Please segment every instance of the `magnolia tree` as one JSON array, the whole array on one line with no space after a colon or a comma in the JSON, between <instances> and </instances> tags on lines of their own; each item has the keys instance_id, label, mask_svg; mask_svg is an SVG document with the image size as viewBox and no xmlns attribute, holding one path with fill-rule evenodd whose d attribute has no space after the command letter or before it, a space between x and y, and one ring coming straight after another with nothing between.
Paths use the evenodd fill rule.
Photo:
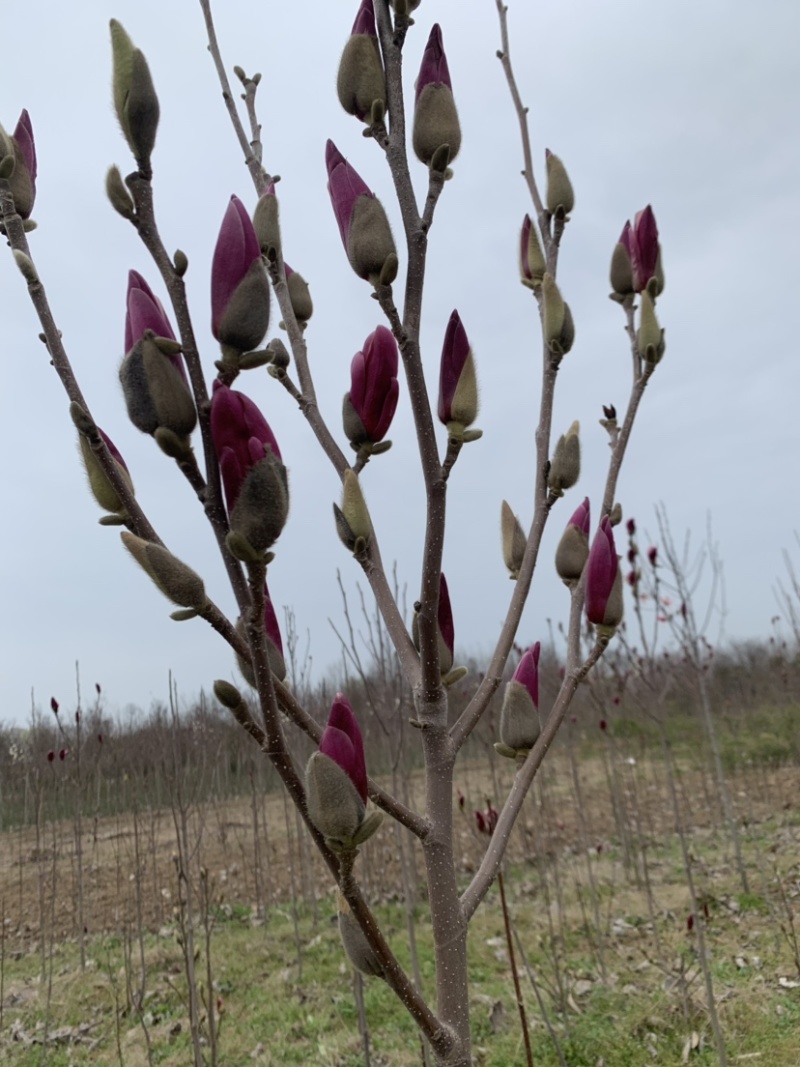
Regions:
<instances>
[{"instance_id":1,"label":"magnolia tree","mask_svg":"<svg viewBox=\"0 0 800 1067\"><path fill-rule=\"evenodd\" d=\"M467 671L454 663L454 624L443 561L449 481L465 447L479 440L476 365L466 328L454 309L442 341L436 398L427 391L420 340L428 239L459 154L462 133L440 25L432 25L415 82L403 74L403 45L421 26L416 0L362 0L340 59L336 89L341 104L387 164L381 195L397 197L403 233L393 234L381 201L347 160L347 145L323 144L330 203L319 203L318 212L334 212L346 260L375 304L376 325L353 358L340 427L327 424L318 405L305 333L313 308L307 282L283 259L277 178L267 168L257 115L258 76L233 68L243 88L244 108L237 104L216 41L208 0L200 0L223 95L254 189L229 200L209 269L216 362L201 359L184 282L188 257L164 247L154 208L152 158L159 122L159 98L144 55L117 21L111 21L114 109L135 165L127 177L112 166L105 186L112 205L153 257L152 273L130 272L120 380L130 421L156 444L191 485L213 530L239 613L230 619L207 594L203 579L168 548L139 504L126 461L91 413L65 351L28 239L36 191L36 154L31 117L24 111L12 135L0 135L0 193L4 230L42 326L42 338L68 396L91 489L109 526L121 526L122 544L175 607L174 620L203 619L230 645L246 683L215 682L216 695L273 764L338 886L342 946L356 969L386 982L408 1010L441 1064L470 1064L468 925L495 878L524 800L582 679L597 661L622 619L622 590L613 530L623 514L614 494L640 399L665 349L654 306L663 285L656 222L649 206L624 226L611 260L611 287L627 332L633 381L626 410L603 409L610 450L606 482L577 505L560 539L554 565L569 591L568 648L561 687L551 707L539 707L538 643L512 665L509 661L552 507L580 478L579 426L554 441L550 426L559 368L572 349L576 326L557 279L560 249L573 211L574 191L562 160L547 151L543 176L534 171L527 122L510 59L505 7L498 3L502 64L520 124L529 207L519 238L520 281L536 302L541 333L541 387L532 471L533 517L527 530L500 500L503 558L515 585L484 676L460 716L448 715L448 696ZM249 376L269 373L294 401L342 482L325 545L334 529L367 581L415 701L412 739L425 758L425 810L413 810L368 777L360 728L346 694L337 694L323 729L287 688L280 631L267 586L268 571L280 567L279 543L289 510L291 483L278 441L247 389ZM430 1003L398 962L361 892L356 857L388 815L418 837L425 861L436 967L436 996ZM411 402L419 458L427 507L417 518L425 539L413 620L404 619L380 554L380 534L361 490L366 468L379 467L401 389ZM480 866L466 887L458 883L453 844L453 776L460 751L502 685L507 669L516 668L503 689L498 751L517 765L513 785L501 804ZM318 746L305 768L295 766L285 739L290 729L304 731ZM410 180L414 166L427 171L427 193L419 203ZM594 635L586 655L580 638L587 623ZM155 292L166 289L169 311ZM380 493L380 469L370 491ZM271 327L279 318L285 341Z\"/></svg>"}]
</instances>

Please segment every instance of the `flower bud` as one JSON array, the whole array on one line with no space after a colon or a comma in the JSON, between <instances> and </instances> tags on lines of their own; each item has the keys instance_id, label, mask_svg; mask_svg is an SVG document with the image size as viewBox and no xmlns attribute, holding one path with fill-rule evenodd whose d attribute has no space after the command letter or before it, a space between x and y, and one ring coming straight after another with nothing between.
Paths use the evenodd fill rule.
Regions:
<instances>
[{"instance_id":1,"label":"flower bud","mask_svg":"<svg viewBox=\"0 0 800 1067\"><path fill-rule=\"evenodd\" d=\"M500 754L514 758L519 755L525 755L533 746L538 738L541 729L538 715L539 693L538 665L540 654L540 643L536 642L522 657L511 680L506 686L501 713L500 732L501 744L497 748Z\"/></svg>"},{"instance_id":2,"label":"flower bud","mask_svg":"<svg viewBox=\"0 0 800 1067\"><path fill-rule=\"evenodd\" d=\"M132 220L136 214L132 198L117 166L113 165L109 169L106 176L106 193L113 208L125 219Z\"/></svg>"},{"instance_id":3,"label":"flower bud","mask_svg":"<svg viewBox=\"0 0 800 1067\"><path fill-rule=\"evenodd\" d=\"M561 436L556 445L548 476L548 486L555 496L562 496L564 491L574 486L580 477L580 446L579 435L580 423L576 420L571 425L566 434Z\"/></svg>"},{"instance_id":4,"label":"flower bud","mask_svg":"<svg viewBox=\"0 0 800 1067\"><path fill-rule=\"evenodd\" d=\"M23 110L10 140L13 152L14 166L9 182L17 214L23 219L28 219L32 213L36 192L37 158L31 122L27 110Z\"/></svg>"},{"instance_id":5,"label":"flower bud","mask_svg":"<svg viewBox=\"0 0 800 1067\"><path fill-rule=\"evenodd\" d=\"M275 437L255 404L243 394L230 389L218 380L214 383L210 420L211 435L219 463L228 510L231 533L236 535L235 543L246 552L248 545L256 554L265 552L279 537L288 516L289 500L287 475ZM236 555L235 546L229 540L229 546Z\"/></svg>"},{"instance_id":6,"label":"flower bud","mask_svg":"<svg viewBox=\"0 0 800 1067\"><path fill-rule=\"evenodd\" d=\"M373 106L377 103L380 109L385 113L386 103L386 92L385 77L377 38L372 0L362 0L352 31L341 58L337 78L337 94L345 111L368 123L372 121Z\"/></svg>"},{"instance_id":7,"label":"flower bud","mask_svg":"<svg viewBox=\"0 0 800 1067\"><path fill-rule=\"evenodd\" d=\"M218 701L226 708L230 710L234 710L243 704L243 699L238 689L230 683L224 680L216 680L213 684L213 691Z\"/></svg>"},{"instance_id":8,"label":"flower bud","mask_svg":"<svg viewBox=\"0 0 800 1067\"><path fill-rule=\"evenodd\" d=\"M464 327L457 311L453 311L448 322L443 345L440 367L440 383L438 405L438 415L441 422L445 424L451 437L464 440L464 431L475 421L478 411L478 390L473 355ZM474 440L475 430L469 437Z\"/></svg>"},{"instance_id":9,"label":"flower bud","mask_svg":"<svg viewBox=\"0 0 800 1067\"><path fill-rule=\"evenodd\" d=\"M436 158L436 170L443 171L457 156L461 142L461 130L453 95L447 60L443 48L441 30L438 24L434 24L426 46L416 84L415 105L412 140L415 153L423 163L432 165L434 156L443 145L448 147L446 158Z\"/></svg>"},{"instance_id":10,"label":"flower bud","mask_svg":"<svg viewBox=\"0 0 800 1067\"><path fill-rule=\"evenodd\" d=\"M108 512L119 514L124 513L124 506L103 470L95 450L84 435L79 434L79 444L84 465L89 481L90 490L100 506ZM121 455L109 437L98 426L98 432L105 443L118 470L128 484L133 494L133 488L128 469Z\"/></svg>"},{"instance_id":11,"label":"flower bud","mask_svg":"<svg viewBox=\"0 0 800 1067\"><path fill-rule=\"evenodd\" d=\"M224 217L213 256L211 281L212 333L220 344L240 353L255 349L263 339L269 324L270 302L270 286L262 261L259 243L249 216L242 202L237 197L232 196Z\"/></svg>"},{"instance_id":12,"label":"flower bud","mask_svg":"<svg viewBox=\"0 0 800 1067\"><path fill-rule=\"evenodd\" d=\"M555 562L557 573L567 585L578 580L581 575L589 554L588 536L590 527L590 503L587 496L571 517L557 547Z\"/></svg>"},{"instance_id":13,"label":"flower bud","mask_svg":"<svg viewBox=\"0 0 800 1067\"><path fill-rule=\"evenodd\" d=\"M281 682L288 676L283 653L282 639L276 613L265 582L264 591L264 622L266 646L268 662L271 671ZM245 679L252 687L256 689L256 679L251 663L236 653L236 659L238 667ZM247 636L244 618L240 616L237 620L235 628L246 644Z\"/></svg>"},{"instance_id":14,"label":"flower bud","mask_svg":"<svg viewBox=\"0 0 800 1067\"><path fill-rule=\"evenodd\" d=\"M645 289L641 294L640 317L640 324L637 333L637 347L639 354L647 363L656 364L661 360L665 350L664 330L659 326L649 289Z\"/></svg>"},{"instance_id":15,"label":"flower bud","mask_svg":"<svg viewBox=\"0 0 800 1067\"><path fill-rule=\"evenodd\" d=\"M344 949L353 966L364 975L383 978L383 969L373 950L369 944L360 926L352 914L349 906L341 891L337 890L339 931Z\"/></svg>"},{"instance_id":16,"label":"flower bud","mask_svg":"<svg viewBox=\"0 0 800 1067\"><path fill-rule=\"evenodd\" d=\"M385 326L379 326L367 338L362 351L356 353L351 364L351 387L343 402L343 421L345 433L354 448L359 449L367 445L370 452L386 436L395 412L399 394L397 345L391 332Z\"/></svg>"},{"instance_id":17,"label":"flower bud","mask_svg":"<svg viewBox=\"0 0 800 1067\"><path fill-rule=\"evenodd\" d=\"M561 160L548 149L546 155L547 188L546 197L547 210L552 214L562 218L569 214L574 208L574 192L566 170Z\"/></svg>"},{"instance_id":18,"label":"flower bud","mask_svg":"<svg viewBox=\"0 0 800 1067\"><path fill-rule=\"evenodd\" d=\"M546 263L536 226L526 213L523 223L520 239L520 276L523 284L536 291L541 285L546 269Z\"/></svg>"},{"instance_id":19,"label":"flower bud","mask_svg":"<svg viewBox=\"0 0 800 1067\"><path fill-rule=\"evenodd\" d=\"M386 214L382 206L355 170L344 158L330 139L326 147L326 164L329 178L328 187L341 238L351 266L359 277L371 281L373 285L390 283L380 276L391 257L396 265L396 250Z\"/></svg>"},{"instance_id":20,"label":"flower bud","mask_svg":"<svg viewBox=\"0 0 800 1067\"><path fill-rule=\"evenodd\" d=\"M445 677L450 674L453 666L454 652L454 622L447 583L443 572L440 576L440 585L437 618L439 663L441 676ZM412 640L418 652L420 650L419 635L419 624L418 613L421 605L417 602L412 623Z\"/></svg>"},{"instance_id":21,"label":"flower bud","mask_svg":"<svg viewBox=\"0 0 800 1067\"><path fill-rule=\"evenodd\" d=\"M306 766L306 792L307 808L310 819L331 844L342 849L351 848L360 828L365 821L368 783L364 755L363 739L351 706L343 694L339 693L334 700L318 751L311 756Z\"/></svg>"},{"instance_id":22,"label":"flower bud","mask_svg":"<svg viewBox=\"0 0 800 1067\"><path fill-rule=\"evenodd\" d=\"M571 312L568 305L563 299L555 280L549 273L545 273L542 281L543 303L543 324L544 338L550 352L559 357L569 352L574 342L575 331Z\"/></svg>"},{"instance_id":23,"label":"flower bud","mask_svg":"<svg viewBox=\"0 0 800 1067\"><path fill-rule=\"evenodd\" d=\"M604 516L593 540L587 564L586 595L586 612L588 620L596 626L599 637L607 639L611 636L622 621L623 613L622 577L619 567L611 524L608 517Z\"/></svg>"},{"instance_id":24,"label":"flower bud","mask_svg":"<svg viewBox=\"0 0 800 1067\"><path fill-rule=\"evenodd\" d=\"M164 546L144 540L125 530L120 535L125 547L148 574L162 593L174 603L181 607L190 608L198 612L203 610L207 602L203 582L199 575L169 552Z\"/></svg>"},{"instance_id":25,"label":"flower bud","mask_svg":"<svg viewBox=\"0 0 800 1067\"><path fill-rule=\"evenodd\" d=\"M304 326L313 314L313 305L308 286L304 278L285 263L284 264L288 291L290 300L295 317L299 325Z\"/></svg>"},{"instance_id":26,"label":"flower bud","mask_svg":"<svg viewBox=\"0 0 800 1067\"><path fill-rule=\"evenodd\" d=\"M369 514L360 485L358 477L352 469L347 469L344 474L342 504L341 509L334 505L334 512L338 534L346 547L356 555L362 554L368 546L372 535L372 528Z\"/></svg>"},{"instance_id":27,"label":"flower bud","mask_svg":"<svg viewBox=\"0 0 800 1067\"><path fill-rule=\"evenodd\" d=\"M267 257L275 254L281 247L278 200L275 191L275 182L271 181L258 201L253 215L253 225L261 251Z\"/></svg>"},{"instance_id":28,"label":"flower bud","mask_svg":"<svg viewBox=\"0 0 800 1067\"><path fill-rule=\"evenodd\" d=\"M115 111L123 133L141 171L148 175L150 169L150 158L155 142L159 118L159 104L146 59L139 49L135 48L130 38L120 23L113 18L110 23L113 57L113 73L112 80Z\"/></svg>"},{"instance_id":29,"label":"flower bud","mask_svg":"<svg viewBox=\"0 0 800 1067\"><path fill-rule=\"evenodd\" d=\"M197 419L193 400L181 372L175 367L173 359L161 351L154 336L148 332L125 356L119 370L119 375L130 420L140 431L155 436L161 428L168 430L188 449L188 439L195 427Z\"/></svg>"},{"instance_id":30,"label":"flower bud","mask_svg":"<svg viewBox=\"0 0 800 1067\"><path fill-rule=\"evenodd\" d=\"M501 530L503 554L503 559L512 579L517 579L526 547L526 538L518 519L513 513L507 502L503 499L501 507Z\"/></svg>"}]
</instances>

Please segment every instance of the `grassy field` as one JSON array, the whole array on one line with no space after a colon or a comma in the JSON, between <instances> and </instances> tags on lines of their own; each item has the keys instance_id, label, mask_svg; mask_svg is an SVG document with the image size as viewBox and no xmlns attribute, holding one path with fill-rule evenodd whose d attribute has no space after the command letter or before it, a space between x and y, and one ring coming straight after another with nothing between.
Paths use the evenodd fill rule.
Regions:
<instances>
[{"instance_id":1,"label":"grassy field","mask_svg":"<svg viewBox=\"0 0 800 1067\"><path fill-rule=\"evenodd\" d=\"M655 768L638 767L625 795L635 791L640 835L626 849L617 837L602 759L582 760L579 771L588 820L576 818L568 762L563 752L554 760L518 829L505 878L513 924L528 966L520 965L536 1066L617 1067L716 1063L703 978L698 964L696 923L704 923L718 1012L730 1062L787 1067L800 1066L800 968L793 926L800 936L800 824L796 768L744 772L732 780L736 796L747 808L742 841L750 891L744 893L720 821L704 808L702 782L687 768L680 781L685 805L691 809L690 858L703 913L693 917L679 840L671 826ZM74 850L70 824L41 827L38 852L31 830L5 833L0 840L0 889L3 907L1 1061L10 1065L148 1064L147 1043L154 1063L179 1066L192 1062L184 957L179 942L180 899L173 858L175 831L172 812L148 813L133 826L131 817L103 820L86 829L87 964L82 971L74 924ZM367 1062L358 1024L353 974L339 943L330 877L311 857L277 796L262 799L262 856L248 866L253 809L243 800L192 808L192 843L208 869L211 982L221 1015L218 1039L220 1065L315 1064L348 1067ZM476 1062L487 1067L525 1063L498 894L494 886L470 929L474 1049ZM359 860L367 892L402 963L409 964L407 912L398 895L397 841L386 825ZM370 1059L372 1066L421 1064L417 1032L381 980L363 980ZM470 811L488 784L478 768L465 776L468 799L458 827L465 885L485 843L474 833ZM433 990L431 938L423 900L413 911L420 970L426 992ZM201 989L207 985L208 952L202 923L195 928Z\"/></svg>"}]
</instances>

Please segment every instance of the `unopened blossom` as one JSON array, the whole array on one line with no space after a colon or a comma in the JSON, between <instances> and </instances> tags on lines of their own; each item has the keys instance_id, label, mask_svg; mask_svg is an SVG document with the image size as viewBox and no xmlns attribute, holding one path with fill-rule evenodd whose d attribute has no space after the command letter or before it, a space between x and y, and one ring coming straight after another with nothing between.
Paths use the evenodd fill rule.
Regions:
<instances>
[{"instance_id":1,"label":"unopened blossom","mask_svg":"<svg viewBox=\"0 0 800 1067\"><path fill-rule=\"evenodd\" d=\"M124 28L116 19L112 19L110 25L113 59L112 83L114 106L123 133L141 171L145 174L150 173L150 158L155 142L160 112L159 104L146 59L141 51L136 48Z\"/></svg>"},{"instance_id":2,"label":"unopened blossom","mask_svg":"<svg viewBox=\"0 0 800 1067\"><path fill-rule=\"evenodd\" d=\"M442 40L441 28L437 23L432 28L424 51L416 86L412 141L415 153L421 161L440 171L444 171L449 163L457 156L461 142L461 130L452 90L451 79Z\"/></svg>"},{"instance_id":3,"label":"unopened blossom","mask_svg":"<svg viewBox=\"0 0 800 1067\"><path fill-rule=\"evenodd\" d=\"M188 448L188 438L194 429L197 419L193 398L189 388L180 348L163 307L141 274L130 270L126 295L125 354L119 372L129 418L140 431L154 436L163 449L175 455Z\"/></svg>"},{"instance_id":4,"label":"unopened blossom","mask_svg":"<svg viewBox=\"0 0 800 1067\"><path fill-rule=\"evenodd\" d=\"M330 139L326 146L326 164L328 175L328 189L341 238L350 263L357 275L376 284L390 284L396 274L397 262L395 246L385 211L380 203L357 172L344 158Z\"/></svg>"},{"instance_id":5,"label":"unopened blossom","mask_svg":"<svg viewBox=\"0 0 800 1067\"><path fill-rule=\"evenodd\" d=\"M611 271L611 284L616 294L623 297L650 288L654 297L660 294L664 286L664 281L657 224L651 206L637 212L633 225L627 220L612 256Z\"/></svg>"},{"instance_id":6,"label":"unopened blossom","mask_svg":"<svg viewBox=\"0 0 800 1067\"><path fill-rule=\"evenodd\" d=\"M376 31L373 4L373 0L362 0L350 37L345 47L340 61L337 78L337 94L345 111L368 123L382 120L385 112L386 92L385 76Z\"/></svg>"},{"instance_id":7,"label":"unopened blossom","mask_svg":"<svg viewBox=\"0 0 800 1067\"><path fill-rule=\"evenodd\" d=\"M590 504L587 496L572 515L559 542L555 560L557 572L565 583L569 584L579 579L589 554Z\"/></svg>"},{"instance_id":8,"label":"unopened blossom","mask_svg":"<svg viewBox=\"0 0 800 1067\"><path fill-rule=\"evenodd\" d=\"M464 441L473 440L480 432L466 430L477 419L478 407L478 390L474 359L469 341L458 312L453 310L447 326L441 355L438 406L438 417L447 427L451 437Z\"/></svg>"},{"instance_id":9,"label":"unopened blossom","mask_svg":"<svg viewBox=\"0 0 800 1067\"><path fill-rule=\"evenodd\" d=\"M228 541L231 551L245 559L248 548L262 554L277 540L287 519L289 502L287 474L274 434L255 403L242 393L229 388L218 380L214 383L210 419L211 436L220 466L231 531L236 537L235 542Z\"/></svg>"},{"instance_id":10,"label":"unopened blossom","mask_svg":"<svg viewBox=\"0 0 800 1067\"><path fill-rule=\"evenodd\" d=\"M265 581L264 588L264 612L263 616L268 664L272 673L281 681L285 680L287 672L283 652L282 638L277 615ZM236 658L240 671L251 686L256 689L256 678L250 661L236 654ZM247 634L244 620L241 616L237 621L236 628L243 640L247 641Z\"/></svg>"},{"instance_id":11,"label":"unopened blossom","mask_svg":"<svg viewBox=\"0 0 800 1067\"><path fill-rule=\"evenodd\" d=\"M335 698L317 751L310 757L306 769L306 792L309 817L331 846L341 849L351 849L371 836L380 824L381 818L378 814L366 816L366 808L368 784L362 735L352 708L344 695L339 692Z\"/></svg>"},{"instance_id":12,"label":"unopened blossom","mask_svg":"<svg viewBox=\"0 0 800 1067\"><path fill-rule=\"evenodd\" d=\"M82 433L79 437L79 444L91 491L98 504L108 512L114 514L121 514L124 510L124 505L105 473L96 452ZM122 456L112 441L104 431L98 427L98 431L119 471L133 493L133 486L127 466Z\"/></svg>"},{"instance_id":13,"label":"unopened blossom","mask_svg":"<svg viewBox=\"0 0 800 1067\"><path fill-rule=\"evenodd\" d=\"M622 578L615 546L613 532L608 516L603 516L592 543L587 563L586 592L586 612L588 620L597 626L599 636L609 637L620 624L623 614Z\"/></svg>"},{"instance_id":14,"label":"unopened blossom","mask_svg":"<svg viewBox=\"0 0 800 1067\"><path fill-rule=\"evenodd\" d=\"M447 676L451 671L453 665L454 651L454 625L452 609L445 575L441 573L440 578L437 618L439 664L441 676ZM419 638L419 614L420 604L416 603L415 612L412 622L412 637L418 652L420 647ZM458 671L465 670L459 667Z\"/></svg>"},{"instance_id":15,"label":"unopened blossom","mask_svg":"<svg viewBox=\"0 0 800 1067\"><path fill-rule=\"evenodd\" d=\"M23 110L11 138L14 161L13 172L8 180L17 213L23 219L28 219L32 212L35 200L36 191L37 159L32 126L28 110Z\"/></svg>"},{"instance_id":16,"label":"unopened blossom","mask_svg":"<svg viewBox=\"0 0 800 1067\"><path fill-rule=\"evenodd\" d=\"M500 730L500 745L496 746L502 755L513 757L527 752L535 744L540 732L538 709L539 703L539 672L540 642L536 643L523 654L511 680L506 685L501 713Z\"/></svg>"},{"instance_id":17,"label":"unopened blossom","mask_svg":"<svg viewBox=\"0 0 800 1067\"><path fill-rule=\"evenodd\" d=\"M355 449L367 445L372 446L382 441L388 431L396 409L399 393L397 344L390 330L381 325L367 337L362 351L357 352L351 363L351 380L350 391L345 395L343 403L343 421L345 433Z\"/></svg>"},{"instance_id":18,"label":"unopened blossom","mask_svg":"<svg viewBox=\"0 0 800 1067\"><path fill-rule=\"evenodd\" d=\"M212 332L220 344L240 353L255 349L262 340L268 328L270 308L270 287L261 257L261 248L248 212L237 196L232 196L222 222L213 257L211 280Z\"/></svg>"}]
</instances>

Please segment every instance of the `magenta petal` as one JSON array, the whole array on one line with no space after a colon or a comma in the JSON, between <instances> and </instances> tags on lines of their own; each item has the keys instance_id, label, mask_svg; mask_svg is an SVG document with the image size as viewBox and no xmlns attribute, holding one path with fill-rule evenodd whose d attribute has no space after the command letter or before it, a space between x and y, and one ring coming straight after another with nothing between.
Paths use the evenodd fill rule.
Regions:
<instances>
[{"instance_id":1,"label":"magenta petal","mask_svg":"<svg viewBox=\"0 0 800 1067\"><path fill-rule=\"evenodd\" d=\"M399 393L399 385L397 380L398 362L397 346L394 337L386 327L380 326L366 339L363 352L357 353L351 364L351 379L350 400L372 442L377 443L384 437L388 430L395 412Z\"/></svg>"},{"instance_id":2,"label":"magenta petal","mask_svg":"<svg viewBox=\"0 0 800 1067\"><path fill-rule=\"evenodd\" d=\"M103 430L98 427L98 431L113 459L127 472L128 468L122 456L108 435Z\"/></svg>"},{"instance_id":3,"label":"magenta petal","mask_svg":"<svg viewBox=\"0 0 800 1067\"><path fill-rule=\"evenodd\" d=\"M440 384L438 406L438 418L445 424L450 421L452 404L463 369L469 353L469 342L458 312L454 309L448 322L443 345L440 368Z\"/></svg>"},{"instance_id":4,"label":"magenta petal","mask_svg":"<svg viewBox=\"0 0 800 1067\"><path fill-rule=\"evenodd\" d=\"M584 532L588 536L590 528L590 502L587 496L573 514L567 525L571 525L576 527Z\"/></svg>"},{"instance_id":5,"label":"magenta petal","mask_svg":"<svg viewBox=\"0 0 800 1067\"><path fill-rule=\"evenodd\" d=\"M214 384L211 404L210 423L212 441L219 461L228 511L232 509L238 498L244 478L251 467L264 458L265 446L270 448L279 460L281 454L275 437L259 409L249 397L224 385L218 379Z\"/></svg>"},{"instance_id":6,"label":"magenta petal","mask_svg":"<svg viewBox=\"0 0 800 1067\"><path fill-rule=\"evenodd\" d=\"M128 275L127 305L125 331L125 353L129 352L142 337L146 330L151 330L158 336L175 340L175 335L163 306L142 275L132 269Z\"/></svg>"},{"instance_id":7,"label":"magenta petal","mask_svg":"<svg viewBox=\"0 0 800 1067\"><path fill-rule=\"evenodd\" d=\"M362 0L357 16L352 28L351 35L368 35L372 37L377 37L374 14L373 4L372 0Z\"/></svg>"},{"instance_id":8,"label":"magenta petal","mask_svg":"<svg viewBox=\"0 0 800 1067\"><path fill-rule=\"evenodd\" d=\"M440 586L437 621L440 633L445 644L452 656L454 651L454 624L448 588L444 573L440 577Z\"/></svg>"},{"instance_id":9,"label":"magenta petal","mask_svg":"<svg viewBox=\"0 0 800 1067\"><path fill-rule=\"evenodd\" d=\"M608 517L604 516L593 540L586 566L587 571L586 588L586 613L590 622L598 625L603 623L609 598L613 588L618 568L618 562L611 525Z\"/></svg>"},{"instance_id":10,"label":"magenta petal","mask_svg":"<svg viewBox=\"0 0 800 1067\"><path fill-rule=\"evenodd\" d=\"M629 250L631 258L635 291L641 292L655 273L659 253L658 230L652 209L649 204L646 208L636 214L632 230Z\"/></svg>"},{"instance_id":11,"label":"magenta petal","mask_svg":"<svg viewBox=\"0 0 800 1067\"><path fill-rule=\"evenodd\" d=\"M32 125L28 111L23 109L13 134L29 173L35 195L35 185L37 174L37 160Z\"/></svg>"},{"instance_id":12,"label":"magenta petal","mask_svg":"<svg viewBox=\"0 0 800 1067\"><path fill-rule=\"evenodd\" d=\"M367 799L367 777L362 736L355 716L349 703L342 693L338 693L333 703L326 728L320 743L320 751L338 763L349 776L365 804Z\"/></svg>"},{"instance_id":13,"label":"magenta petal","mask_svg":"<svg viewBox=\"0 0 800 1067\"><path fill-rule=\"evenodd\" d=\"M536 644L527 650L522 657L513 675L513 680L524 685L528 691L537 710L539 705L539 678L538 665L540 653L540 642L536 642Z\"/></svg>"},{"instance_id":14,"label":"magenta petal","mask_svg":"<svg viewBox=\"0 0 800 1067\"><path fill-rule=\"evenodd\" d=\"M260 249L250 216L242 203L236 196L232 196L222 222L214 252L211 277L212 329L213 336L218 337L219 325L233 294L248 272L254 260L260 257Z\"/></svg>"},{"instance_id":15,"label":"magenta petal","mask_svg":"<svg viewBox=\"0 0 800 1067\"><path fill-rule=\"evenodd\" d=\"M331 140L328 140L326 146L326 166L329 178L328 189L343 244L347 251L348 245L350 224L356 200L361 195L373 196L366 184L357 172L344 158Z\"/></svg>"},{"instance_id":16,"label":"magenta petal","mask_svg":"<svg viewBox=\"0 0 800 1067\"><path fill-rule=\"evenodd\" d=\"M442 84L452 89L452 85L447 62L443 47L441 28L437 23L432 28L424 51L420 69L416 84L415 102L419 99L422 90L429 84Z\"/></svg>"},{"instance_id":17,"label":"magenta petal","mask_svg":"<svg viewBox=\"0 0 800 1067\"><path fill-rule=\"evenodd\" d=\"M265 608L264 617L266 634L281 654L283 653L282 638L276 612L267 587L265 582Z\"/></svg>"},{"instance_id":18,"label":"magenta petal","mask_svg":"<svg viewBox=\"0 0 800 1067\"><path fill-rule=\"evenodd\" d=\"M225 494L227 508L229 512L233 509L241 489L246 471L242 466L233 449L226 446L221 449L217 449L218 461Z\"/></svg>"}]
</instances>

